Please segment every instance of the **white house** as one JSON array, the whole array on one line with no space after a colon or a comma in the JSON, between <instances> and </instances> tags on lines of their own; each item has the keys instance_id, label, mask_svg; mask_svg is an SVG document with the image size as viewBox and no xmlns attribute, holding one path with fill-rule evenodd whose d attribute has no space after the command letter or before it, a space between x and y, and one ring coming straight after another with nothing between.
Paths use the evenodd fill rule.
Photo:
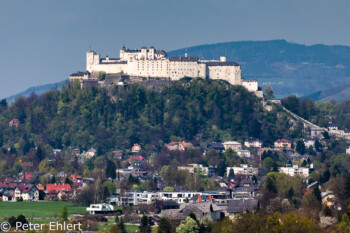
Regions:
<instances>
[{"instance_id":1,"label":"white house","mask_svg":"<svg viewBox=\"0 0 350 233\"><path fill-rule=\"evenodd\" d=\"M237 151L238 156L242 158L242 157L249 158L251 157L251 154L249 150L244 150L242 149Z\"/></svg>"},{"instance_id":2,"label":"white house","mask_svg":"<svg viewBox=\"0 0 350 233\"><path fill-rule=\"evenodd\" d=\"M244 146L250 148L252 147L255 148L261 148L262 146L262 141L259 139L251 138L246 140L245 139Z\"/></svg>"},{"instance_id":3,"label":"white house","mask_svg":"<svg viewBox=\"0 0 350 233\"><path fill-rule=\"evenodd\" d=\"M223 143L222 143L225 149L225 150L230 149L235 150L233 151L237 151L241 149L242 149L242 147L241 143L240 143L236 141L227 141Z\"/></svg>"},{"instance_id":4,"label":"white house","mask_svg":"<svg viewBox=\"0 0 350 233\"><path fill-rule=\"evenodd\" d=\"M14 197L13 201L18 201L19 198L22 198L24 202L25 201L38 201L39 199L39 191L34 184L20 184L15 188Z\"/></svg>"},{"instance_id":5,"label":"white house","mask_svg":"<svg viewBox=\"0 0 350 233\"><path fill-rule=\"evenodd\" d=\"M226 173L228 177L231 169L232 169L235 175L250 175L248 176L258 175L258 168L255 168L250 165L246 164L242 164L238 167L227 167L226 170L227 168Z\"/></svg>"},{"instance_id":6,"label":"white house","mask_svg":"<svg viewBox=\"0 0 350 233\"><path fill-rule=\"evenodd\" d=\"M86 210L89 211L90 214L97 214L108 213L112 213L114 212L114 208L113 205L108 204L104 203L100 204L91 204L90 207L87 207Z\"/></svg>"},{"instance_id":7,"label":"white house","mask_svg":"<svg viewBox=\"0 0 350 233\"><path fill-rule=\"evenodd\" d=\"M310 146L315 147L315 139L309 138L304 138L303 141L306 148L309 148Z\"/></svg>"},{"instance_id":8,"label":"white house","mask_svg":"<svg viewBox=\"0 0 350 233\"><path fill-rule=\"evenodd\" d=\"M293 177L297 175L299 175L303 177L303 178L307 178L308 177L310 172L310 168L302 167L297 166L299 165L291 165L289 164L285 167L281 167L279 168L279 172L281 172ZM312 164L311 167L312 169Z\"/></svg>"}]
</instances>

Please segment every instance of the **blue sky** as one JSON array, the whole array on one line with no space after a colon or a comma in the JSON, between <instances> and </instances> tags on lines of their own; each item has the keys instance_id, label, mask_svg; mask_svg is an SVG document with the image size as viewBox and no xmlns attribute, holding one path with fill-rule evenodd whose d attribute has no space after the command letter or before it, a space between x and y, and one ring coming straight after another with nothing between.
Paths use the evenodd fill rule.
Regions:
<instances>
[{"instance_id":1,"label":"blue sky","mask_svg":"<svg viewBox=\"0 0 350 233\"><path fill-rule=\"evenodd\" d=\"M130 48L153 45L157 48L169 50L196 45L231 41L283 39L304 44L333 44L350 45L350 15L348 11L350 7L350 1L346 0L331 1L327 0L237 0L85 0L0 0L0 99L24 90L32 86L60 81L68 78L69 74L78 70L83 70L85 65L85 52L91 47L103 56L107 54L111 57L118 56L119 49L124 45Z\"/></svg>"}]
</instances>

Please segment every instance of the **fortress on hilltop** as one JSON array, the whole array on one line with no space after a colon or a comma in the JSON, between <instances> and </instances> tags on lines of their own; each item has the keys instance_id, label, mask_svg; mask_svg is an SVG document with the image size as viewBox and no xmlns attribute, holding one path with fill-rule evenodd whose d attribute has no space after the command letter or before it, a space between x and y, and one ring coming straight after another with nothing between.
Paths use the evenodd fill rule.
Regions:
<instances>
[{"instance_id":1,"label":"fortress on hilltop","mask_svg":"<svg viewBox=\"0 0 350 233\"><path fill-rule=\"evenodd\" d=\"M167 53L163 50L158 50L151 46L150 48L144 47L140 49L130 49L123 47L120 51L120 58L109 58L107 55L104 59L98 54L93 51L86 52L86 71L75 73L69 76L69 81L80 80L83 85L94 85L99 83L100 74L118 75L123 77L127 76L134 79L147 78L158 78L172 80L178 80L184 77L216 79L225 80L234 85L242 85L250 91L254 92L259 96L263 94L258 91L258 84L257 80L251 79L241 79L241 68L239 64L231 61L227 61L225 56L221 56L219 60L201 60L197 57L191 57L186 54L182 57L174 57L168 58Z\"/></svg>"}]
</instances>

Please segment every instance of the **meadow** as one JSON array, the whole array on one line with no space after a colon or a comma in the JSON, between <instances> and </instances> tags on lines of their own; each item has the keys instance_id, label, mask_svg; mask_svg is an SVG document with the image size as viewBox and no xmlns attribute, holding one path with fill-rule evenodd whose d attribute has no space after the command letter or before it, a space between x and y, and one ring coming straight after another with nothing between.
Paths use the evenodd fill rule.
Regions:
<instances>
[{"instance_id":1,"label":"meadow","mask_svg":"<svg viewBox=\"0 0 350 233\"><path fill-rule=\"evenodd\" d=\"M89 213L86 211L86 207L75 206L73 203L65 202L55 202L42 201L38 202L0 202L0 218L15 216L22 214L27 218L43 218L41 217L50 218L54 218L60 216L63 208L66 207L68 211L69 215L74 214L80 214Z\"/></svg>"}]
</instances>

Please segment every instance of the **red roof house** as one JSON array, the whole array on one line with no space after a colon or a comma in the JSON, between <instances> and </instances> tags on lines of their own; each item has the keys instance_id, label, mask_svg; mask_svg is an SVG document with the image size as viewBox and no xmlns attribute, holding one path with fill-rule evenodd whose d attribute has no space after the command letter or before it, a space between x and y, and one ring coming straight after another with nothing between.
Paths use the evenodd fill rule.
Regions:
<instances>
[{"instance_id":1,"label":"red roof house","mask_svg":"<svg viewBox=\"0 0 350 233\"><path fill-rule=\"evenodd\" d=\"M71 190L71 186L68 184L47 184L46 187L46 192L52 194L52 193L56 193L56 195L59 191L70 192Z\"/></svg>"}]
</instances>

